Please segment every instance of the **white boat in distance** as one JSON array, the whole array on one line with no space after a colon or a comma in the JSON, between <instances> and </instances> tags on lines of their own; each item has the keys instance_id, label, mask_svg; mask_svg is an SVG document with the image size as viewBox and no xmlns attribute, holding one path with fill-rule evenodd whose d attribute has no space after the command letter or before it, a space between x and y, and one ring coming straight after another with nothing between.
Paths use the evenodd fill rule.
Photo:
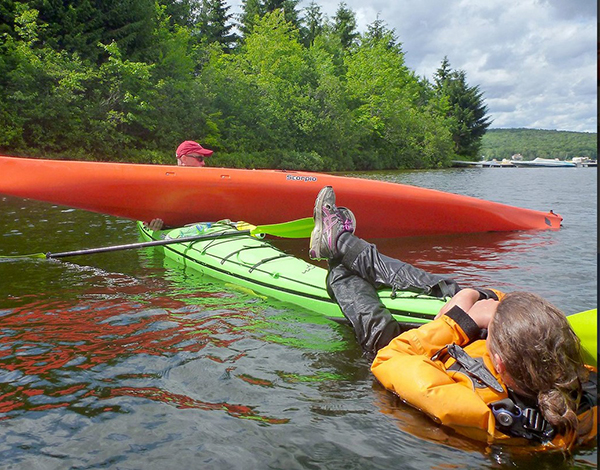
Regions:
<instances>
[{"instance_id":1,"label":"white boat in distance","mask_svg":"<svg viewBox=\"0 0 600 470\"><path fill-rule=\"evenodd\" d=\"M517 160L513 160L512 164L518 167L576 167L577 165L572 162L564 161L557 159L547 159L539 157L531 161Z\"/></svg>"}]
</instances>

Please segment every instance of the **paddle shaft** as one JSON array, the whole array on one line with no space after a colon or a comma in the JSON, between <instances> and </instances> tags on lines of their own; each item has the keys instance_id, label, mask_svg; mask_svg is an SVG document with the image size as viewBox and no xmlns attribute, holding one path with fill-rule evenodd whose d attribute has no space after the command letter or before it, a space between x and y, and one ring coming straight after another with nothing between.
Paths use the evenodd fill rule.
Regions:
<instances>
[{"instance_id":1,"label":"paddle shaft","mask_svg":"<svg viewBox=\"0 0 600 470\"><path fill-rule=\"evenodd\" d=\"M186 237L153 241L96 248L57 253L46 253L45 257L49 259L56 259L75 256L118 251L156 246L160 246L177 243L182 243L209 239L224 238L250 234L250 230L230 231L213 234L209 234Z\"/></svg>"},{"instance_id":2,"label":"paddle shaft","mask_svg":"<svg viewBox=\"0 0 600 470\"><path fill-rule=\"evenodd\" d=\"M249 235L256 236L265 234L287 238L304 238L309 236L314 224L311 218L307 218L276 224L260 226L254 226L250 224L244 223L249 229L239 229L235 231L201 235L184 238L180 238L114 246L89 249L58 253L39 253L23 255L4 256L0 256L0 259L37 258L56 259L74 256L117 251L155 246L167 245L173 243L189 242L199 240L241 235Z\"/></svg>"}]
</instances>

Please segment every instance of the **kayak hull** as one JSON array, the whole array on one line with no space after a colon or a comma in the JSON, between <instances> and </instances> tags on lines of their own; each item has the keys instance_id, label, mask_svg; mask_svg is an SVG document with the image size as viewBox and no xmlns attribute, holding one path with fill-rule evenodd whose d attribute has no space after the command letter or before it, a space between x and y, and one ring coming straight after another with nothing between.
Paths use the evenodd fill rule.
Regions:
<instances>
[{"instance_id":1,"label":"kayak hull","mask_svg":"<svg viewBox=\"0 0 600 470\"><path fill-rule=\"evenodd\" d=\"M332 318L344 318L339 306L329 296L326 290L326 270L279 250L266 241L247 235L231 236L180 243L172 243L158 247L166 256L182 266L190 268L198 272L226 282L230 282L259 294L294 304L311 311L317 312ZM397 320L405 324L418 325L432 320L447 300L415 293L398 291L392 295L391 289L383 289L378 291L380 298ZM216 238L222 232L231 232L231 226L219 223L210 225L202 224L176 229L157 232L148 230L142 223L138 223L139 230L146 241L214 234Z\"/></svg>"},{"instance_id":2,"label":"kayak hull","mask_svg":"<svg viewBox=\"0 0 600 470\"><path fill-rule=\"evenodd\" d=\"M366 238L376 238L498 231L559 229L562 218L557 214L515 207L465 196L401 184L318 173L271 170L253 170L222 168L198 168L162 165L47 160L0 156L0 193L49 202L146 222L159 217L170 227L182 226L201 220L246 220L256 225L278 223L311 216L315 198L322 186L331 185L336 192L338 205L351 208L358 220L357 235Z\"/></svg>"}]
</instances>

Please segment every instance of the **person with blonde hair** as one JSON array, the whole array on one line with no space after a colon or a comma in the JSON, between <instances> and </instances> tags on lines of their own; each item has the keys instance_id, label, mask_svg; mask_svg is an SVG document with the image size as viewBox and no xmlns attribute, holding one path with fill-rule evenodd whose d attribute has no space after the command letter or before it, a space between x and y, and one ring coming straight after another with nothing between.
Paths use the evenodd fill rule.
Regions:
<instances>
[{"instance_id":1,"label":"person with blonde hair","mask_svg":"<svg viewBox=\"0 0 600 470\"><path fill-rule=\"evenodd\" d=\"M548 448L566 450L595 440L597 431L597 373L583 364L580 343L563 313L545 299L528 292L505 293L487 288L461 288L453 279L429 273L399 260L382 255L375 246L355 236L356 220L350 209L336 207L334 189L325 186L317 197L314 209L315 227L311 235L309 256L314 259L327 259L329 266L327 285L328 291L354 329L355 335L365 354L374 358L370 369L384 387L438 422L468 437L489 442L516 438ZM416 328L405 328L396 321L377 296L376 289L381 286L450 298L433 321Z\"/></svg>"}]
</instances>

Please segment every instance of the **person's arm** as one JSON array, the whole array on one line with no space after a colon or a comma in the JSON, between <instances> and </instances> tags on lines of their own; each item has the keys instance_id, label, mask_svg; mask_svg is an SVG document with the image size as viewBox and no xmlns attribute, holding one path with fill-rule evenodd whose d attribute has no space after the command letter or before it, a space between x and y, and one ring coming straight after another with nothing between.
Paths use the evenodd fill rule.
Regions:
<instances>
[{"instance_id":1,"label":"person's arm","mask_svg":"<svg viewBox=\"0 0 600 470\"><path fill-rule=\"evenodd\" d=\"M453 305L446 313L432 321L415 329L408 330L395 338L384 348L379 351L372 367L384 362L398 355L415 355L431 357L447 345L454 343L462 346L480 338L481 328L459 305Z\"/></svg>"},{"instance_id":2,"label":"person's arm","mask_svg":"<svg viewBox=\"0 0 600 470\"><path fill-rule=\"evenodd\" d=\"M480 299L480 292L474 289L470 288L466 288L461 290L457 293L442 307L438 313L435 318L439 318L455 306L459 306L463 310L466 312Z\"/></svg>"}]
</instances>

